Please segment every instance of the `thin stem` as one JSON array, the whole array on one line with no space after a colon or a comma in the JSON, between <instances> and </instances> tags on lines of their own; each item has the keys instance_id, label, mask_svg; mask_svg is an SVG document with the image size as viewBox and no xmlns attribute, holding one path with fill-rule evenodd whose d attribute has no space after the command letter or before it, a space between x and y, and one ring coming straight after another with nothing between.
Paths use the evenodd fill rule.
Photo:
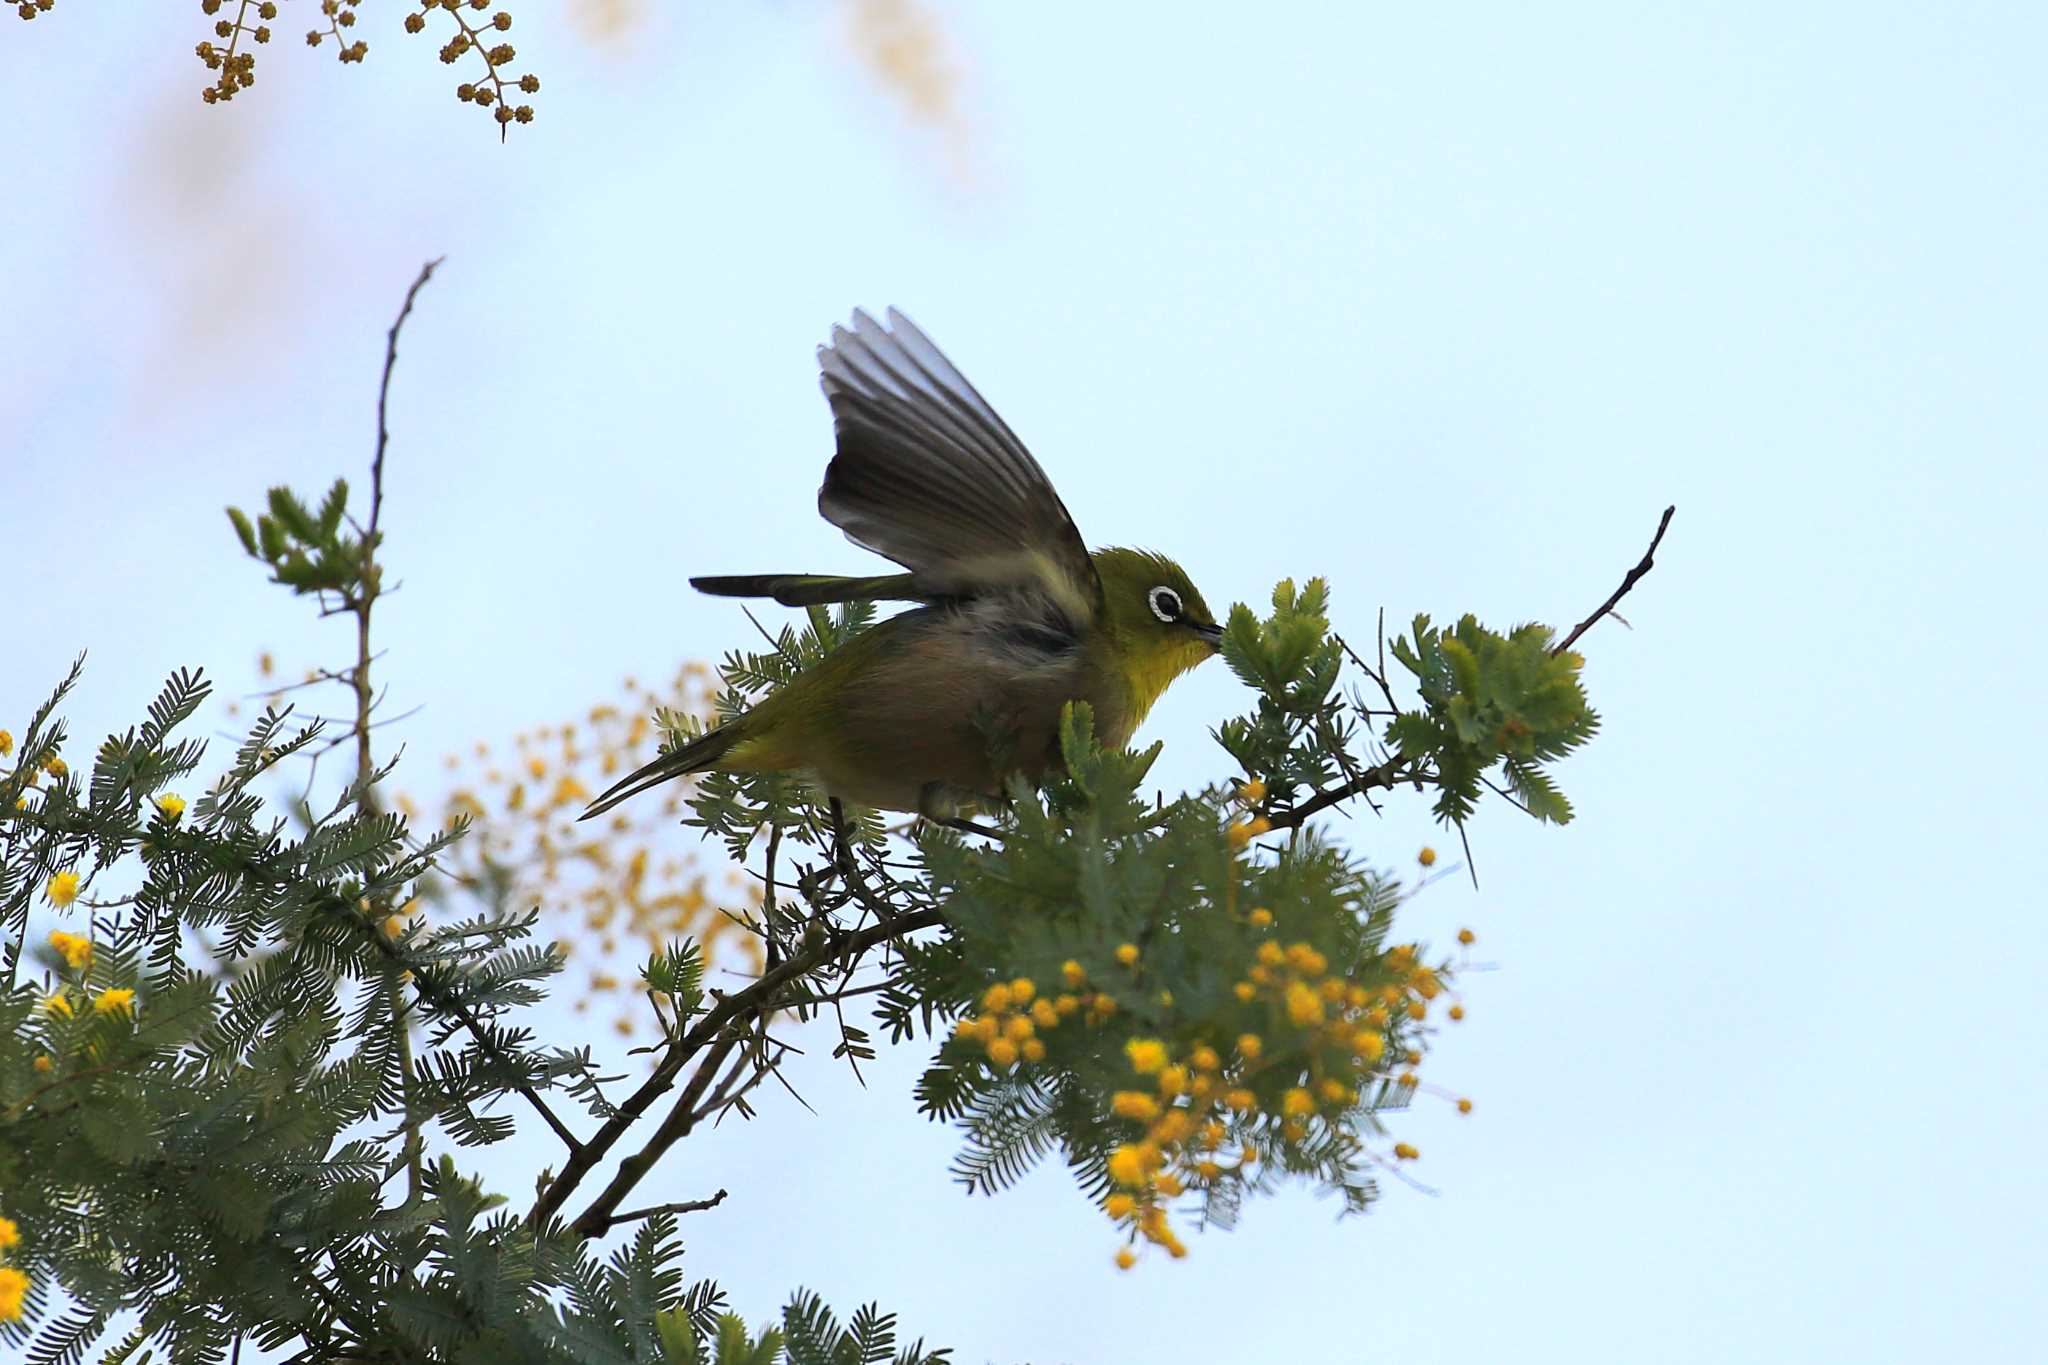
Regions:
<instances>
[{"instance_id":1,"label":"thin stem","mask_svg":"<svg viewBox=\"0 0 2048 1365\"><path fill-rule=\"evenodd\" d=\"M616 1224L667 1214L682 1214L704 1211L717 1207L728 1197L728 1191L722 1187L709 1199L674 1202L613 1214L612 1221Z\"/></svg>"},{"instance_id":2,"label":"thin stem","mask_svg":"<svg viewBox=\"0 0 2048 1365\"><path fill-rule=\"evenodd\" d=\"M1663 538L1675 512L1675 504L1664 509L1650 545L1638 563L1628 571L1619 587L1588 617L1577 625L1552 651L1553 656L1563 653L1593 625L1603 617L1611 613L1622 597L1626 595L1640 579L1654 568L1654 555Z\"/></svg>"},{"instance_id":3,"label":"thin stem","mask_svg":"<svg viewBox=\"0 0 2048 1365\"><path fill-rule=\"evenodd\" d=\"M357 623L357 655L352 677L355 699L354 736L356 744L358 799L363 810L374 814L378 808L370 783L374 769L371 742L371 716L376 700L371 681L371 617L382 584L378 557L384 463L389 440L387 416L389 388L397 357L397 339L420 291L442 258L426 263L407 292L399 314L389 330L377 406L377 436L371 471L371 512L362 537L363 557L360 586L349 604ZM402 1079L405 1114L405 1150L408 1204L416 1204L423 1194L423 1151L409 1015L400 975L393 971L385 983ZM382 938L381 926L372 924L371 932Z\"/></svg>"},{"instance_id":4,"label":"thin stem","mask_svg":"<svg viewBox=\"0 0 2048 1365\"><path fill-rule=\"evenodd\" d=\"M756 1016L789 983L837 963L855 960L876 945L942 922L941 912L934 908L896 916L893 922L874 925L800 951L744 989L722 998L667 1052L651 1074L589 1140L573 1150L563 1168L537 1199L528 1220L537 1226L559 1211L585 1179L664 1093L668 1092L697 1054L724 1037L734 1020ZM618 1180L576 1221L580 1229L588 1223L609 1227L611 1212L652 1165L652 1159L674 1142L677 1132L641 1154L649 1158L630 1174L623 1166ZM677 1107L686 1115L696 1096L686 1095Z\"/></svg>"}]
</instances>

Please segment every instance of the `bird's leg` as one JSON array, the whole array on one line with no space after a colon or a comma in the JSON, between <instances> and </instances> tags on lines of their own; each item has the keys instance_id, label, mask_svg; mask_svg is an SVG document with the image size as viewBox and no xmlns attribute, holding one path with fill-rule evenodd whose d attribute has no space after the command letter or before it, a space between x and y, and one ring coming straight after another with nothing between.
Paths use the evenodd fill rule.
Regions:
<instances>
[{"instance_id":1,"label":"bird's leg","mask_svg":"<svg viewBox=\"0 0 2048 1365\"><path fill-rule=\"evenodd\" d=\"M994 827L981 824L969 819L957 817L934 818L934 823L950 829L977 835L1000 842L1006 841L1006 835L1000 830Z\"/></svg>"},{"instance_id":2,"label":"bird's leg","mask_svg":"<svg viewBox=\"0 0 2048 1365\"><path fill-rule=\"evenodd\" d=\"M1001 842L1006 838L1001 831L966 818L958 813L963 807L971 809L974 804L1006 805L1004 798L981 796L935 782L925 785L920 802L920 816L931 823L965 833L970 833Z\"/></svg>"},{"instance_id":3,"label":"bird's leg","mask_svg":"<svg viewBox=\"0 0 2048 1365\"><path fill-rule=\"evenodd\" d=\"M843 803L836 795L829 800L834 846L834 858L842 876L849 882L856 874L852 850L847 834Z\"/></svg>"}]
</instances>

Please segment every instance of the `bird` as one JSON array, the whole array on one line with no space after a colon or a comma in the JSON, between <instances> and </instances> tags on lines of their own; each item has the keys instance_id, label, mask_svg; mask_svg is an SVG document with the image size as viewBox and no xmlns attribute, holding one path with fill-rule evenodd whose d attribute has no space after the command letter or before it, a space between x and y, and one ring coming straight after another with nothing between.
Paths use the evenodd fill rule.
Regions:
<instances>
[{"instance_id":1,"label":"bird","mask_svg":"<svg viewBox=\"0 0 2048 1365\"><path fill-rule=\"evenodd\" d=\"M860 310L818 350L821 385L833 418L836 446L817 496L818 512L854 544L894 562L903 571L867 576L797 573L692 577L691 586L718 597L767 598L790 608L862 600L914 604L870 627L735 718L662 754L597 795L580 818L590 819L655 786L698 772L790 771L804 774L831 799L836 824L844 802L987 833L967 817L1001 807L1010 774L1035 782L1059 761L1061 709L1070 701L1087 702L1102 743L1124 746L1171 682L1221 650L1222 630L1185 570L1164 554L1119 546L1090 551L1042 467L978 391L910 319L891 307L884 325Z\"/></svg>"}]
</instances>

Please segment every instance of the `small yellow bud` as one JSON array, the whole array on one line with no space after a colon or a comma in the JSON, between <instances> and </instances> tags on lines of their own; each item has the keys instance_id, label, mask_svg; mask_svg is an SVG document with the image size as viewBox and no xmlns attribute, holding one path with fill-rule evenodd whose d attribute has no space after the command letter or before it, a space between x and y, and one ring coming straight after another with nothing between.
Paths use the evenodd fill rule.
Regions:
<instances>
[{"instance_id":1,"label":"small yellow bud","mask_svg":"<svg viewBox=\"0 0 2048 1365\"><path fill-rule=\"evenodd\" d=\"M1411 1000L1407 1007L1407 1013L1410 1018L1419 1021L1425 1018L1427 1014L1427 1005L1423 999Z\"/></svg>"},{"instance_id":2,"label":"small yellow bud","mask_svg":"<svg viewBox=\"0 0 2048 1365\"><path fill-rule=\"evenodd\" d=\"M986 1012L1000 1012L1007 1009L1011 1002L1011 989L1006 983L997 983L987 988L982 998L982 1007Z\"/></svg>"},{"instance_id":3,"label":"small yellow bud","mask_svg":"<svg viewBox=\"0 0 2048 1365\"><path fill-rule=\"evenodd\" d=\"M34 1059L33 1066L38 1073L48 1073L53 1070L54 1062L48 1054L40 1054Z\"/></svg>"},{"instance_id":4,"label":"small yellow bud","mask_svg":"<svg viewBox=\"0 0 2048 1365\"><path fill-rule=\"evenodd\" d=\"M1114 1258L1116 1266L1121 1270L1128 1271L1136 1264L1136 1256L1129 1246L1118 1250Z\"/></svg>"},{"instance_id":5,"label":"small yellow bud","mask_svg":"<svg viewBox=\"0 0 2048 1365\"><path fill-rule=\"evenodd\" d=\"M1256 987L1250 981L1241 981L1234 985L1233 992L1241 1002L1250 1002L1256 997Z\"/></svg>"},{"instance_id":6,"label":"small yellow bud","mask_svg":"<svg viewBox=\"0 0 2048 1365\"><path fill-rule=\"evenodd\" d=\"M1064 983L1071 988L1077 989L1086 982L1086 973L1079 961L1070 959L1063 964L1061 970Z\"/></svg>"},{"instance_id":7,"label":"small yellow bud","mask_svg":"<svg viewBox=\"0 0 2048 1365\"><path fill-rule=\"evenodd\" d=\"M1396 1157L1403 1160L1413 1160L1419 1158L1419 1150L1412 1145L1404 1142L1395 1144L1394 1153Z\"/></svg>"},{"instance_id":8,"label":"small yellow bud","mask_svg":"<svg viewBox=\"0 0 2048 1365\"><path fill-rule=\"evenodd\" d=\"M1111 1218L1119 1221L1130 1216L1135 1211L1135 1201L1130 1195L1119 1192L1110 1195L1104 1202L1104 1210Z\"/></svg>"},{"instance_id":9,"label":"small yellow bud","mask_svg":"<svg viewBox=\"0 0 2048 1365\"><path fill-rule=\"evenodd\" d=\"M1058 1016L1062 1018L1069 1017L1080 1008L1080 1002L1077 997L1071 994L1062 994L1054 1000L1054 1008Z\"/></svg>"},{"instance_id":10,"label":"small yellow bud","mask_svg":"<svg viewBox=\"0 0 2048 1365\"><path fill-rule=\"evenodd\" d=\"M1413 1088L1419 1085L1419 1076L1413 1070L1401 1072L1397 1079L1397 1084L1409 1088Z\"/></svg>"},{"instance_id":11,"label":"small yellow bud","mask_svg":"<svg viewBox=\"0 0 2048 1365\"><path fill-rule=\"evenodd\" d=\"M1141 1091L1120 1091L1113 1094L1111 1109L1116 1116L1137 1121L1149 1122L1156 1118L1160 1112L1159 1103L1151 1096Z\"/></svg>"},{"instance_id":12,"label":"small yellow bud","mask_svg":"<svg viewBox=\"0 0 2048 1365\"><path fill-rule=\"evenodd\" d=\"M1316 1108L1315 1101L1307 1089L1296 1087L1288 1090L1283 1097L1282 1112L1289 1117L1305 1117L1314 1113Z\"/></svg>"},{"instance_id":13,"label":"small yellow bud","mask_svg":"<svg viewBox=\"0 0 2048 1365\"><path fill-rule=\"evenodd\" d=\"M999 1068L1007 1068L1014 1064L1019 1056L1016 1044L1006 1038L999 1037L987 1044L986 1051L989 1060Z\"/></svg>"},{"instance_id":14,"label":"small yellow bud","mask_svg":"<svg viewBox=\"0 0 2048 1365\"><path fill-rule=\"evenodd\" d=\"M47 885L45 894L50 903L59 908L69 907L75 900L80 887L80 877L74 870L64 870L53 875Z\"/></svg>"},{"instance_id":15,"label":"small yellow bud","mask_svg":"<svg viewBox=\"0 0 2048 1365\"><path fill-rule=\"evenodd\" d=\"M1354 1037L1353 1046L1359 1057L1369 1065L1376 1065L1384 1055L1385 1043L1381 1034L1374 1032L1360 1032Z\"/></svg>"},{"instance_id":16,"label":"small yellow bud","mask_svg":"<svg viewBox=\"0 0 2048 1365\"><path fill-rule=\"evenodd\" d=\"M155 805L166 819L175 822L180 818L186 804L183 798L174 793L166 792L155 798Z\"/></svg>"},{"instance_id":17,"label":"small yellow bud","mask_svg":"<svg viewBox=\"0 0 2048 1365\"><path fill-rule=\"evenodd\" d=\"M1468 1098L1461 1098L1456 1101L1456 1106L1460 1114L1468 1114L1472 1112L1473 1102Z\"/></svg>"},{"instance_id":18,"label":"small yellow bud","mask_svg":"<svg viewBox=\"0 0 2048 1365\"><path fill-rule=\"evenodd\" d=\"M1011 1016L1003 1026L1003 1035L1013 1042L1020 1043L1034 1036L1035 1028L1031 1020L1022 1014Z\"/></svg>"},{"instance_id":19,"label":"small yellow bud","mask_svg":"<svg viewBox=\"0 0 2048 1365\"><path fill-rule=\"evenodd\" d=\"M1297 981L1289 985L1286 992L1286 1002L1289 1018L1298 1027L1307 1027L1322 1022L1324 1015L1323 1001L1315 990L1303 982Z\"/></svg>"},{"instance_id":20,"label":"small yellow bud","mask_svg":"<svg viewBox=\"0 0 2048 1365\"><path fill-rule=\"evenodd\" d=\"M95 1012L103 1014L132 1014L135 990L123 988L110 988L100 992L94 999Z\"/></svg>"},{"instance_id":21,"label":"small yellow bud","mask_svg":"<svg viewBox=\"0 0 2048 1365\"><path fill-rule=\"evenodd\" d=\"M1417 855L1419 864L1425 868L1433 866L1437 858L1435 850L1429 846L1423 846Z\"/></svg>"},{"instance_id":22,"label":"small yellow bud","mask_svg":"<svg viewBox=\"0 0 2048 1365\"><path fill-rule=\"evenodd\" d=\"M1164 1044L1154 1039L1133 1038L1126 1043L1125 1049L1134 1070L1142 1074L1151 1074L1159 1071L1167 1064L1167 1054Z\"/></svg>"},{"instance_id":23,"label":"small yellow bud","mask_svg":"<svg viewBox=\"0 0 2048 1365\"><path fill-rule=\"evenodd\" d=\"M1031 1009L1031 1019L1040 1029L1048 1029L1058 1026L1061 1016L1054 1002L1042 997L1033 1002Z\"/></svg>"},{"instance_id":24,"label":"small yellow bud","mask_svg":"<svg viewBox=\"0 0 2048 1365\"><path fill-rule=\"evenodd\" d=\"M1158 1083L1161 1094L1169 1097L1179 1095L1187 1091L1189 1079L1187 1069L1179 1065L1169 1065L1161 1069L1158 1075Z\"/></svg>"},{"instance_id":25,"label":"small yellow bud","mask_svg":"<svg viewBox=\"0 0 2048 1365\"><path fill-rule=\"evenodd\" d=\"M1031 1003L1036 993L1035 985L1030 978L1021 976L1010 982L1010 994L1012 1002L1021 1007Z\"/></svg>"},{"instance_id":26,"label":"small yellow bud","mask_svg":"<svg viewBox=\"0 0 2048 1365\"><path fill-rule=\"evenodd\" d=\"M1469 928L1461 928L1457 934L1457 941L1462 945L1469 946L1476 942L1476 934Z\"/></svg>"},{"instance_id":27,"label":"small yellow bud","mask_svg":"<svg viewBox=\"0 0 2048 1365\"><path fill-rule=\"evenodd\" d=\"M1246 805L1255 805L1265 799L1268 791L1267 784L1261 779L1254 777L1239 784L1237 796L1239 800Z\"/></svg>"},{"instance_id":28,"label":"small yellow bud","mask_svg":"<svg viewBox=\"0 0 2048 1365\"><path fill-rule=\"evenodd\" d=\"M1107 993L1097 993L1090 1002L1091 1007L1097 1012L1105 1016L1114 1013L1117 1007L1115 999Z\"/></svg>"},{"instance_id":29,"label":"small yellow bud","mask_svg":"<svg viewBox=\"0 0 2048 1365\"><path fill-rule=\"evenodd\" d=\"M1134 965L1139 959L1139 948L1133 943L1123 943L1115 951L1115 956L1118 962L1128 967Z\"/></svg>"},{"instance_id":30,"label":"small yellow bud","mask_svg":"<svg viewBox=\"0 0 2048 1365\"><path fill-rule=\"evenodd\" d=\"M1191 1128L1191 1121L1184 1109L1172 1108L1167 1110L1150 1131L1148 1135L1153 1142L1166 1147L1180 1143L1188 1134Z\"/></svg>"},{"instance_id":31,"label":"small yellow bud","mask_svg":"<svg viewBox=\"0 0 2048 1365\"><path fill-rule=\"evenodd\" d=\"M1270 927L1275 920L1270 909L1256 908L1249 913L1248 921L1253 927L1262 928Z\"/></svg>"},{"instance_id":32,"label":"small yellow bud","mask_svg":"<svg viewBox=\"0 0 2048 1365\"><path fill-rule=\"evenodd\" d=\"M1128 1187L1138 1187L1145 1182L1145 1160L1140 1148L1134 1144L1127 1144L1118 1148L1110 1157L1107 1164L1109 1173L1118 1184Z\"/></svg>"},{"instance_id":33,"label":"small yellow bud","mask_svg":"<svg viewBox=\"0 0 2048 1365\"><path fill-rule=\"evenodd\" d=\"M1288 963L1303 974L1311 976L1320 976L1327 968L1327 959L1306 942L1299 942L1287 947L1285 955Z\"/></svg>"},{"instance_id":34,"label":"small yellow bud","mask_svg":"<svg viewBox=\"0 0 2048 1365\"><path fill-rule=\"evenodd\" d=\"M1268 941L1261 943L1256 951L1256 956L1260 964L1270 967L1282 965L1287 959L1287 952L1275 943Z\"/></svg>"},{"instance_id":35,"label":"small yellow bud","mask_svg":"<svg viewBox=\"0 0 2048 1365\"><path fill-rule=\"evenodd\" d=\"M1191 1061L1199 1071L1217 1071L1221 1064L1219 1056L1214 1049L1205 1044L1196 1047L1191 1054Z\"/></svg>"},{"instance_id":36,"label":"small yellow bud","mask_svg":"<svg viewBox=\"0 0 2048 1365\"><path fill-rule=\"evenodd\" d=\"M1262 1041L1258 1034L1246 1033L1239 1036L1236 1042L1236 1048L1239 1054L1247 1060L1257 1061L1262 1052Z\"/></svg>"},{"instance_id":37,"label":"small yellow bud","mask_svg":"<svg viewBox=\"0 0 2048 1365\"><path fill-rule=\"evenodd\" d=\"M1465 1016L1465 1011L1462 1004L1454 1003L1449 1008L1447 1012L1449 1018L1453 1021L1461 1021Z\"/></svg>"},{"instance_id":38,"label":"small yellow bud","mask_svg":"<svg viewBox=\"0 0 2048 1365\"><path fill-rule=\"evenodd\" d=\"M1333 1078L1324 1080L1321 1089L1324 1100L1333 1104L1346 1103L1352 1096L1351 1089L1339 1081Z\"/></svg>"},{"instance_id":39,"label":"small yellow bud","mask_svg":"<svg viewBox=\"0 0 2048 1365\"><path fill-rule=\"evenodd\" d=\"M1020 1050L1022 1056L1025 1061L1034 1063L1043 1061L1046 1055L1045 1043L1033 1037L1023 1043Z\"/></svg>"},{"instance_id":40,"label":"small yellow bud","mask_svg":"<svg viewBox=\"0 0 2048 1365\"><path fill-rule=\"evenodd\" d=\"M1235 1088L1226 1092L1224 1099L1226 1105L1235 1112L1248 1113L1256 1109L1256 1096L1249 1088Z\"/></svg>"}]
</instances>

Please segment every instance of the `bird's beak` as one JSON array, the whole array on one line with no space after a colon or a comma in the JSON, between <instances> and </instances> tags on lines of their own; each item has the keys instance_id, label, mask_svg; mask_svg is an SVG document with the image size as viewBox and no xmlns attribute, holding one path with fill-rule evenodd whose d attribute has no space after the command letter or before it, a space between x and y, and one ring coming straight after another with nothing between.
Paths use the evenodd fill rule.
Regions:
<instances>
[{"instance_id":1,"label":"bird's beak","mask_svg":"<svg viewBox=\"0 0 2048 1365\"><path fill-rule=\"evenodd\" d=\"M1223 627L1217 624L1210 624L1202 625L1198 624L1193 627L1199 635L1215 650L1220 652Z\"/></svg>"}]
</instances>

